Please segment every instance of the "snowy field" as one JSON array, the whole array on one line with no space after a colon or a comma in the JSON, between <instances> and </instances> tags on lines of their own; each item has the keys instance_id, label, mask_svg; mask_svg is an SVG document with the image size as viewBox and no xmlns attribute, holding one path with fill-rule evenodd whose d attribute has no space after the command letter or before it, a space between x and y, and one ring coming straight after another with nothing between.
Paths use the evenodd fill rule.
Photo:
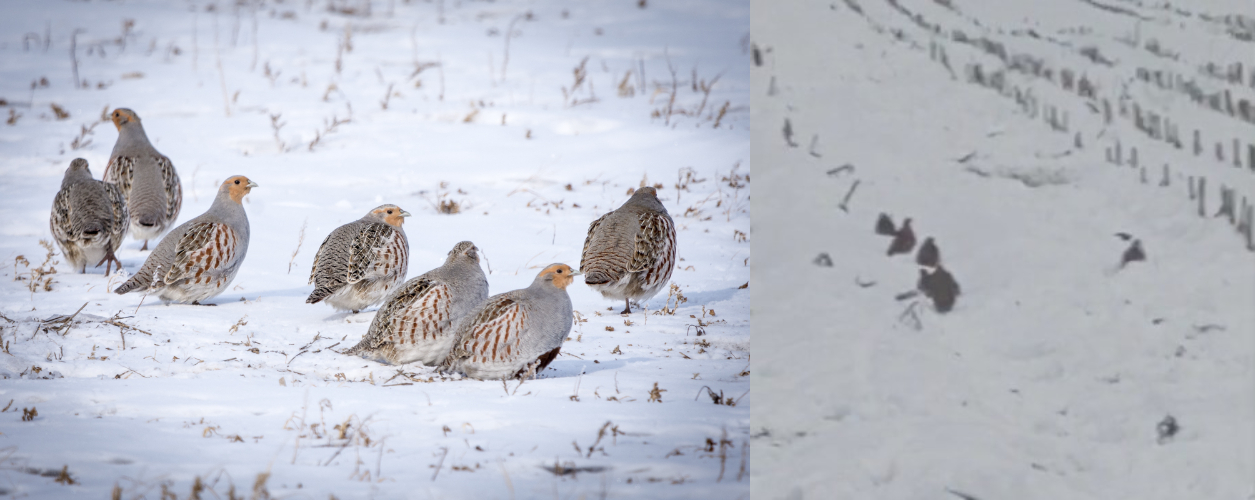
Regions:
<instances>
[{"instance_id":1,"label":"snowy field","mask_svg":"<svg viewBox=\"0 0 1255 500\"><path fill-rule=\"evenodd\" d=\"M4 2L0 30L0 217L0 496L27 498L229 498L747 498L749 493L750 374L750 47L748 2L345 0ZM587 225L644 185L654 185L677 224L679 250L672 294L662 293L628 316L578 281L569 289L578 320L558 359L538 379L504 384L443 377L422 366L391 367L339 354L365 334L375 309L352 316L305 302L311 260L326 234L385 202L409 210L410 278L439 265L456 242L469 239L484 251L491 294L524 287L550 262L578 265ZM221 180L242 173L261 185L244 200L253 234L240 274L213 307L162 304L154 297L109 294L124 275L71 274L58 254L47 255L49 209L69 161L82 156L99 179L118 133L101 114L119 106L135 110L155 145L179 170L185 195L179 224L206 211ZM129 239L119 253L127 273L135 273L148 253Z\"/></svg>"},{"instance_id":2,"label":"snowy field","mask_svg":"<svg viewBox=\"0 0 1255 500\"><path fill-rule=\"evenodd\" d=\"M1255 20L1248 0L1156 3L1119 0L1044 2L992 0L825 0L784 4L754 3L751 32L762 63L751 68L754 163L756 167L754 314L755 336L752 491L754 498L1006 499L1255 498L1255 259L1247 231L1255 188L1255 118L1240 109L1255 101ZM956 308L943 316L927 302L894 299L914 287L919 272L912 255L885 256L891 239L872 233L880 212L912 219L917 238L935 237L944 263L963 287ZM1119 266L1133 239L1140 240L1147 259ZM1204 177L1202 206L1189 185ZM1221 203L1221 190L1234 193L1232 211ZM1177 429L1157 428L1171 415Z\"/></svg>"}]
</instances>

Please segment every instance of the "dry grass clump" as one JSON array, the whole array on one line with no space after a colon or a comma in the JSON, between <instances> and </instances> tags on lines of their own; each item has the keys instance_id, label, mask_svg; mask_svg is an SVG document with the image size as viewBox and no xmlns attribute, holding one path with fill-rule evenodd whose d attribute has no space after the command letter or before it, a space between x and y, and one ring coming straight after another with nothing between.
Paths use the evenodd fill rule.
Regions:
<instances>
[{"instance_id":1,"label":"dry grass clump","mask_svg":"<svg viewBox=\"0 0 1255 500\"><path fill-rule=\"evenodd\" d=\"M15 266L22 265L26 267L28 271L25 275L15 272L15 281L28 280L27 287L32 294L39 290L52 291L53 280L52 275L57 273L54 265L60 261L54 261L55 251L51 243L42 239L38 242L46 251L45 259L39 266L32 268L30 262L22 255L15 256Z\"/></svg>"},{"instance_id":2,"label":"dry grass clump","mask_svg":"<svg viewBox=\"0 0 1255 500\"><path fill-rule=\"evenodd\" d=\"M676 309L682 304L687 302L687 297L685 297L677 284L673 282L669 285L668 296L667 300L663 308L655 312L656 315L675 315Z\"/></svg>"},{"instance_id":3,"label":"dry grass clump","mask_svg":"<svg viewBox=\"0 0 1255 500\"><path fill-rule=\"evenodd\" d=\"M449 183L445 181L440 181L439 188L433 197L429 196L427 191L420 191L416 193L424 198L438 214L452 215L461 213L465 210L471 207L465 200L458 200L451 197L453 193L464 195L469 194L460 188L453 192L448 191Z\"/></svg>"}]
</instances>

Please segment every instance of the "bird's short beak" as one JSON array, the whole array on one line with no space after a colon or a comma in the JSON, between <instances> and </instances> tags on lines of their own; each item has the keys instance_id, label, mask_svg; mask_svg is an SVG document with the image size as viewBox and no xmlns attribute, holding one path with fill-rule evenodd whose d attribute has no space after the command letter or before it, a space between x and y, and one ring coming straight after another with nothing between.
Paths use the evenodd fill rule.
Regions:
<instances>
[{"instance_id":1,"label":"bird's short beak","mask_svg":"<svg viewBox=\"0 0 1255 500\"><path fill-rule=\"evenodd\" d=\"M247 183L247 187L252 188L254 188L260 186L256 183L250 180L248 184Z\"/></svg>"},{"instance_id":2,"label":"bird's short beak","mask_svg":"<svg viewBox=\"0 0 1255 500\"><path fill-rule=\"evenodd\" d=\"M406 211L402 210L399 215L402 217L410 217L412 214Z\"/></svg>"},{"instance_id":3,"label":"bird's short beak","mask_svg":"<svg viewBox=\"0 0 1255 500\"><path fill-rule=\"evenodd\" d=\"M583 273L576 269L573 269L571 273L572 278L573 277L582 275Z\"/></svg>"}]
</instances>

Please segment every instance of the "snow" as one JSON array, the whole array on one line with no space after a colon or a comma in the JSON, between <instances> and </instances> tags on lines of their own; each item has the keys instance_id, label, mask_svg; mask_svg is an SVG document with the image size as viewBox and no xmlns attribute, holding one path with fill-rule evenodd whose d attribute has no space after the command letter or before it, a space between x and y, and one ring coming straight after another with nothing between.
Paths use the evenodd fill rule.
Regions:
<instances>
[{"instance_id":1,"label":"snow","mask_svg":"<svg viewBox=\"0 0 1255 500\"><path fill-rule=\"evenodd\" d=\"M749 493L750 349L749 5L744 2L549 2L291 1L213 2L10 2L0 20L0 112L15 122L0 126L0 364L0 430L0 494L31 498L104 497L119 487L123 498L191 495L197 480L216 496L265 494L293 498L535 498L747 498ZM382 203L394 203L415 214L408 221L411 278L440 264L453 244L468 238L484 251L491 294L523 287L549 262L577 266L587 225L646 183L656 185L678 228L679 263L671 281L688 300L678 305L663 292L630 316L578 282L569 289L579 320L550 371L520 385L445 378L421 366L390 367L337 353L364 335L375 309L353 316L304 302L311 259L327 233ZM240 173L260 184L244 201L253 231L247 257L232 287L206 307L162 304L154 297L109 294L123 276L73 275L52 255L51 290L30 288L32 271L44 263L49 208L70 159L85 157L99 179L117 135L101 111L119 106L136 110L157 148L172 159L184 183L181 223L206 211L221 180ZM119 253L126 272L134 273L148 254L129 239ZM456 201L460 214L439 214L440 202ZM714 405L704 386L736 403ZM80 310L71 323L39 323ZM71 44L83 88L75 86ZM64 467L74 484L55 480ZM662 402L648 402L655 386ZM70 115L57 118L53 103Z\"/></svg>"},{"instance_id":2,"label":"snow","mask_svg":"<svg viewBox=\"0 0 1255 500\"><path fill-rule=\"evenodd\" d=\"M752 34L764 64L751 68L753 161L757 168L753 309L755 337L752 494L754 498L1023 498L1255 498L1255 282L1248 242L1225 217L1215 218L1222 184L1255 201L1255 170L1213 157L1212 143L1251 142L1255 125L1196 104L1179 91L1158 88L1135 78L1136 67L1176 72L1204 89L1255 101L1252 82L1233 83L1201 74L1206 64L1252 66L1251 43L1236 39L1218 18L1250 12L1248 1L1189 2L1190 17L1156 3L1131 1L1057 2L954 0L830 0L753 5ZM917 305L918 329L895 295L913 289L919 272L911 256L885 257L889 239L872 233L880 212L913 219L917 237L935 236L945 265L963 286L955 311L942 315L923 302ZM997 57L951 38L955 30L1003 43L1011 54L1031 54L1056 71L1054 81L1009 71L1004 93L967 82L968 65L981 64L987 75L1005 66ZM1120 94L1180 124L1182 150L1137 131L1130 115L1104 123L1101 99L1117 104ZM1069 116L1063 134L1015 102L1015 86ZM1097 86L1097 111L1058 83L1060 67L1086 74ZM1130 243L1112 236L1123 231L1142 241L1149 259L1119 268L1121 254ZM1206 218L1200 218L1186 188L1190 176L1207 177ZM1180 55L1177 59L1158 57L1143 46L1152 37ZM1094 45L1115 64L1099 66L1077 52ZM1160 442L1156 426L1171 414L1180 432ZM934 35L894 7L894 3L940 27ZM1119 141L1126 165L1112 165L1105 156ZM1102 10L1095 3L1133 10L1147 21ZM1126 160L1135 146L1149 182ZM1204 154L1192 153L1193 129L1204 137ZM941 46L954 73L929 54ZM787 119L797 147L788 147L782 132ZM1169 186L1158 186L1164 163L1171 165ZM812 263L821 252L831 255L831 268ZM843 212L838 206L856 181L860 182ZM1139 37L1140 48L1118 40ZM826 174L847 163L855 169ZM1042 40L1022 34L1031 27Z\"/></svg>"}]
</instances>

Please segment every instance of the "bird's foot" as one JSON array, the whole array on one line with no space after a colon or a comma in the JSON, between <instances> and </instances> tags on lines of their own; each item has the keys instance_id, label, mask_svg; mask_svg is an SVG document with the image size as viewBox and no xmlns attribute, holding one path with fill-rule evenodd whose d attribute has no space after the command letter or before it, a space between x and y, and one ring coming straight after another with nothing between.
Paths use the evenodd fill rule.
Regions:
<instances>
[{"instance_id":1,"label":"bird's foot","mask_svg":"<svg viewBox=\"0 0 1255 500\"><path fill-rule=\"evenodd\" d=\"M111 273L112 265L116 263L118 271L122 269L122 264L117 258L112 250L109 250L107 254L95 267L99 267L99 265L104 264L106 265L106 270L105 275L107 276Z\"/></svg>"},{"instance_id":2,"label":"bird's foot","mask_svg":"<svg viewBox=\"0 0 1255 500\"><path fill-rule=\"evenodd\" d=\"M144 243L141 249L139 250L144 251L148 250L148 240L144 240Z\"/></svg>"},{"instance_id":3,"label":"bird's foot","mask_svg":"<svg viewBox=\"0 0 1255 500\"><path fill-rule=\"evenodd\" d=\"M209 304L203 304L198 301L194 301L190 304L192 305L203 306L217 306L217 304L207 303Z\"/></svg>"}]
</instances>

